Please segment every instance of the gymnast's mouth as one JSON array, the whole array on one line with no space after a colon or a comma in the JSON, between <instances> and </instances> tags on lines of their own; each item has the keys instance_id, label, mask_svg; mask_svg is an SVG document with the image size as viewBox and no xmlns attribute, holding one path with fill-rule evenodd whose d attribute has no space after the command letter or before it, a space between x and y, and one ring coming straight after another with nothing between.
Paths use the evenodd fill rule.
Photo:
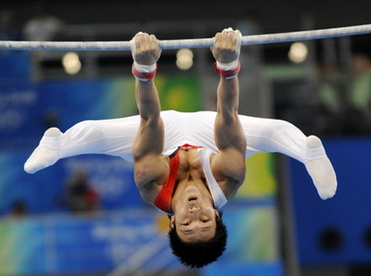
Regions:
<instances>
[{"instance_id":1,"label":"gymnast's mouth","mask_svg":"<svg viewBox=\"0 0 371 276\"><path fill-rule=\"evenodd\" d=\"M198 199L199 198L193 196L188 198L188 202L192 204L196 203Z\"/></svg>"}]
</instances>

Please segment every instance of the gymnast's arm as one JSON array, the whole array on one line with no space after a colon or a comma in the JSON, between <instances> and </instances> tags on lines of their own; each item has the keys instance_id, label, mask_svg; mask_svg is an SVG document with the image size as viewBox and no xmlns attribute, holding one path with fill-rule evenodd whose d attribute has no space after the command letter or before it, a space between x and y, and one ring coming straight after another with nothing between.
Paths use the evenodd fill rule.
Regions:
<instances>
[{"instance_id":1,"label":"gymnast's arm","mask_svg":"<svg viewBox=\"0 0 371 276\"><path fill-rule=\"evenodd\" d=\"M158 40L154 35L150 35L140 32L135 35L132 41L132 54L134 62L132 72L136 79L135 90L136 101L140 116L139 128L133 143L134 173L135 182L143 198L149 203L153 203L169 173L169 157L161 155L164 145L164 127L162 119L160 115L161 107L160 101L157 89L154 82L154 78L156 73L157 62L161 54L161 50L158 45Z\"/></svg>"},{"instance_id":2,"label":"gymnast's arm","mask_svg":"<svg viewBox=\"0 0 371 276\"><path fill-rule=\"evenodd\" d=\"M224 29L221 33L217 33L214 39L214 44L211 50L217 62L216 66L219 71L220 79L217 91L217 114L215 118L215 125L214 134L215 142L219 150L218 154L212 156L210 163L213 175L228 199L232 197L243 182L246 168L244 159L246 146L246 143L238 116L239 94L239 84L237 75L240 68L238 58L240 47L240 42L241 32L230 29ZM233 64L234 69L230 70L221 69L228 64Z\"/></svg>"}]
</instances>

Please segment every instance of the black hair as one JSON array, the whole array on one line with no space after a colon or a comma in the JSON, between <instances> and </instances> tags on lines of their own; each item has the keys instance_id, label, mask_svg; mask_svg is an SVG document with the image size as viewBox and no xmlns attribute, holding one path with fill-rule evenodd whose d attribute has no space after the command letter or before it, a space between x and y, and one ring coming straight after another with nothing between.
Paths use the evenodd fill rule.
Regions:
<instances>
[{"instance_id":1,"label":"black hair","mask_svg":"<svg viewBox=\"0 0 371 276\"><path fill-rule=\"evenodd\" d=\"M205 266L217 260L224 252L226 248L227 238L227 229L221 218L222 218L222 212L219 212L219 217L216 218L216 231L215 235L212 239L208 241L196 242L192 243L188 242L183 242L179 237L176 231L175 225L170 230L168 234L170 242L171 247L174 255L178 257L179 261L184 265L193 268L200 268Z\"/></svg>"}]
</instances>

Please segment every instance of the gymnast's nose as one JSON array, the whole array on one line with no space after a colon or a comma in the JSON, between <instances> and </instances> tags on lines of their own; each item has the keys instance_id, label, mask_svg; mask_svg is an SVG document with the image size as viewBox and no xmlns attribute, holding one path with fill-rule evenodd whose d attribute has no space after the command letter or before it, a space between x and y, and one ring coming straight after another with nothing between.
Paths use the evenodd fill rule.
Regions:
<instances>
[{"instance_id":1,"label":"gymnast's nose","mask_svg":"<svg viewBox=\"0 0 371 276\"><path fill-rule=\"evenodd\" d=\"M189 208L189 212L193 214L199 212L200 208L201 207L197 207L193 206L194 207Z\"/></svg>"}]
</instances>

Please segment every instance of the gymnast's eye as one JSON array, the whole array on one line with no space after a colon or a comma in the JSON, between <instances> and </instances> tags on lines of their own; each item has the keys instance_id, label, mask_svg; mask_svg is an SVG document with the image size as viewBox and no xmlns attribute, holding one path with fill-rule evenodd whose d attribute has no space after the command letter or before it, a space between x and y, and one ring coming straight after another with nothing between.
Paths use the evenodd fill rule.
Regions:
<instances>
[{"instance_id":1,"label":"gymnast's eye","mask_svg":"<svg viewBox=\"0 0 371 276\"><path fill-rule=\"evenodd\" d=\"M181 225L186 226L190 225L190 222L188 222L184 223Z\"/></svg>"},{"instance_id":2,"label":"gymnast's eye","mask_svg":"<svg viewBox=\"0 0 371 276\"><path fill-rule=\"evenodd\" d=\"M205 223L209 221L208 219L201 219L201 222Z\"/></svg>"}]
</instances>

